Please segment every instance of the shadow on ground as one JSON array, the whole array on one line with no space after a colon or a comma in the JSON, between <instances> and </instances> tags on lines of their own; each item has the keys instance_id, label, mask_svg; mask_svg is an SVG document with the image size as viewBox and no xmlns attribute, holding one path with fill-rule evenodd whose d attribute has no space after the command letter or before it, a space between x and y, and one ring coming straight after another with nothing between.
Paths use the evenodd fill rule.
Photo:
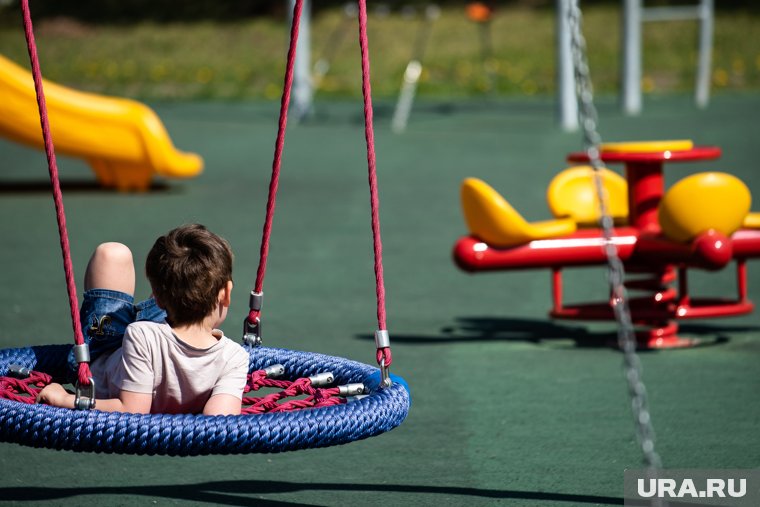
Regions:
<instances>
[{"instance_id":1,"label":"shadow on ground","mask_svg":"<svg viewBox=\"0 0 760 507\"><path fill-rule=\"evenodd\" d=\"M551 341L571 340L578 347L597 347L616 348L617 333L614 323L609 323L609 330L599 331L591 331L587 327L548 320L488 317L459 317L454 324L442 327L439 335L422 335L393 333L391 337L394 343L419 345L489 341L522 342L538 344ZM755 332L760 330L758 326L694 324L681 324L679 334L698 338L701 346L717 345L726 343L730 340L729 333ZM361 334L356 337L364 339L373 339L373 336Z\"/></svg>"},{"instance_id":2,"label":"shadow on ground","mask_svg":"<svg viewBox=\"0 0 760 507\"><path fill-rule=\"evenodd\" d=\"M38 180L0 181L0 195L7 194L51 194L51 183L47 180ZM96 181L87 179L77 180L64 180L60 182L61 190L66 193L120 193L117 189L105 188ZM147 191L159 193L166 192L173 190L171 186L164 182L153 182Z\"/></svg>"},{"instance_id":3,"label":"shadow on ground","mask_svg":"<svg viewBox=\"0 0 760 507\"><path fill-rule=\"evenodd\" d=\"M121 487L76 487L64 488L42 487L29 488L23 487L0 488L0 498L11 501L31 500L38 501L51 501L79 496L94 495L132 495L204 502L211 504L238 506L251 505L252 497L256 498L256 505L320 505L262 499L261 495L316 491L330 491L352 493L397 493L456 496L491 499L533 500L544 505L548 502L579 504L614 505L623 505L623 498L592 495L471 488L466 487L411 485L373 484L308 483L276 481L240 481L222 481L183 485L168 485Z\"/></svg>"}]
</instances>

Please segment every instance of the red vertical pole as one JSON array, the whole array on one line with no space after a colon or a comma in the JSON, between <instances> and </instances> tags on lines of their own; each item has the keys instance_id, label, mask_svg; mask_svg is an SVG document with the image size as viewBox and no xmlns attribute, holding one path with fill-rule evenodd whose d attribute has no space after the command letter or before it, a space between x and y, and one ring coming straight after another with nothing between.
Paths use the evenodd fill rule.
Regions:
<instances>
[{"instance_id":1,"label":"red vertical pole","mask_svg":"<svg viewBox=\"0 0 760 507\"><path fill-rule=\"evenodd\" d=\"M552 268L552 292L553 310L555 313L561 311L563 306L562 299L562 283L561 268L556 268Z\"/></svg>"}]
</instances>

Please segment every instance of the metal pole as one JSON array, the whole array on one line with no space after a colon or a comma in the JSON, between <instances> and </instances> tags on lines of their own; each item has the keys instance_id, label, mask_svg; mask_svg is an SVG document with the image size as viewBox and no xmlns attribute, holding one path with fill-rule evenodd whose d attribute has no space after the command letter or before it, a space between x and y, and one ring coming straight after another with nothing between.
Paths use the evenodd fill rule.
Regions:
<instances>
[{"instance_id":1,"label":"metal pole","mask_svg":"<svg viewBox=\"0 0 760 507\"><path fill-rule=\"evenodd\" d=\"M713 38L714 14L714 0L702 0L699 9L700 26L699 45L699 56L695 94L695 100L698 107L703 108L708 106L710 95L710 80Z\"/></svg>"},{"instance_id":2,"label":"metal pole","mask_svg":"<svg viewBox=\"0 0 760 507\"><path fill-rule=\"evenodd\" d=\"M558 121L562 129L566 131L576 131L578 127L578 107L575 86L576 88L571 49L571 36L569 27L568 16L570 5L570 0L557 0L556 8L557 56L557 113Z\"/></svg>"},{"instance_id":3,"label":"metal pole","mask_svg":"<svg viewBox=\"0 0 760 507\"><path fill-rule=\"evenodd\" d=\"M301 121L311 113L313 104L313 86L311 72L310 11L310 0L304 0L301 15L294 68L291 110L295 120ZM292 16L295 0L288 1L291 24L292 24Z\"/></svg>"},{"instance_id":4,"label":"metal pole","mask_svg":"<svg viewBox=\"0 0 760 507\"><path fill-rule=\"evenodd\" d=\"M413 48L412 57L405 70L401 88L391 123L392 132L399 134L404 132L407 126L418 84L423 68L422 62L430 37L433 24L440 14L440 9L436 4L431 4L425 9Z\"/></svg>"},{"instance_id":5,"label":"metal pole","mask_svg":"<svg viewBox=\"0 0 760 507\"><path fill-rule=\"evenodd\" d=\"M642 28L642 0L624 0L623 21L623 60L621 81L622 91L622 108L624 113L630 115L636 115L640 113L642 108L641 93L642 61L642 40L641 36Z\"/></svg>"}]
</instances>

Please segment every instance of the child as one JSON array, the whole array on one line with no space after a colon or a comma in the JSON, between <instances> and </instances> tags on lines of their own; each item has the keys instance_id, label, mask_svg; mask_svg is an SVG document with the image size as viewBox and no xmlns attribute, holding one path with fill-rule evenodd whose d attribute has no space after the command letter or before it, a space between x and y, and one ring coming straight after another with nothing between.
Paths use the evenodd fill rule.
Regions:
<instances>
[{"instance_id":1,"label":"child","mask_svg":"<svg viewBox=\"0 0 760 507\"><path fill-rule=\"evenodd\" d=\"M206 415L238 415L241 410L241 400L248 370L248 353L239 345L225 337L216 327L224 321L230 302L232 286L232 253L228 243L200 224L182 226L157 239L146 259L146 271L153 293L153 298L134 306L135 272L130 249L119 243L105 243L98 246L89 262L85 276L85 292L80 316L92 359L91 368L96 388L96 409L109 412L150 413L202 413ZM59 384L50 384L39 393L37 402L73 409L75 396L69 393ZM72 354L69 363L75 367Z\"/></svg>"}]
</instances>

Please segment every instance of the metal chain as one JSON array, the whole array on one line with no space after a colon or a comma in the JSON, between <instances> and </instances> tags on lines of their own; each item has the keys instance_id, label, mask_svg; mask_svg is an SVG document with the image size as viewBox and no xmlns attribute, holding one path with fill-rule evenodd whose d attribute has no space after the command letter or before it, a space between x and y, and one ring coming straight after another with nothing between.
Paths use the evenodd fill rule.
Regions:
<instances>
[{"instance_id":1,"label":"metal chain","mask_svg":"<svg viewBox=\"0 0 760 507\"><path fill-rule=\"evenodd\" d=\"M641 362L636 352L636 339L624 282L624 268L614 243L613 220L608 211L601 173L603 165L600 155L601 137L597 129L598 115L593 100L593 92L586 52L586 44L581 30L582 16L577 0L569 0L568 16L571 38L571 51L575 73L581 127L583 131L585 150L593 170L595 185L601 212L600 222L604 237L605 251L608 261L608 277L611 293L611 302L618 327L618 345L623 352L623 365L629 393L638 441L642 451L645 465L650 469L658 469L662 466L660 457L655 450L655 435L648 407L646 387L643 382Z\"/></svg>"}]
</instances>

